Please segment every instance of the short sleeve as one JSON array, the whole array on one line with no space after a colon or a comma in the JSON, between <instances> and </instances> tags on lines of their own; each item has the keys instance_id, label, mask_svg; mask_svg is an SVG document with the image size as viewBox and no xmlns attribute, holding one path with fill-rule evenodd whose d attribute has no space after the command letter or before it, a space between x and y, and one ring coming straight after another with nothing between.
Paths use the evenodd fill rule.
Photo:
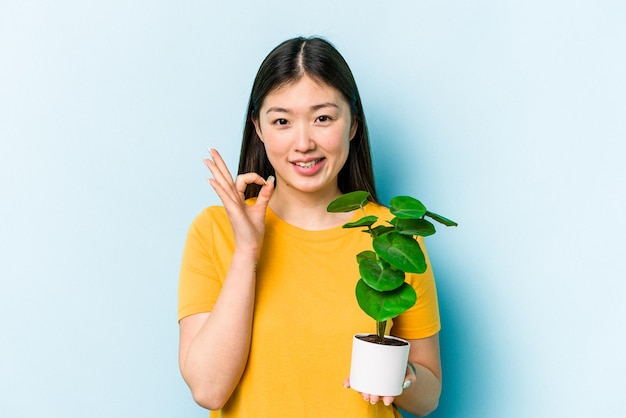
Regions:
<instances>
[{"instance_id":1,"label":"short sleeve","mask_svg":"<svg viewBox=\"0 0 626 418\"><path fill-rule=\"evenodd\" d=\"M224 264L231 262L228 258L230 237L231 233L229 224L223 209L219 207L211 207L206 209L194 219L188 231L183 253L180 272L178 295L178 320L193 314L212 311L221 290L224 277Z\"/></svg>"},{"instance_id":2,"label":"short sleeve","mask_svg":"<svg viewBox=\"0 0 626 418\"><path fill-rule=\"evenodd\" d=\"M396 336L406 339L417 339L430 337L440 331L441 327L436 286L431 264L425 247L423 238L419 237L419 242L425 255L428 267L424 273L420 274L408 274L407 282L415 289L417 295L417 301L415 305L406 312L394 319L391 333Z\"/></svg>"}]
</instances>

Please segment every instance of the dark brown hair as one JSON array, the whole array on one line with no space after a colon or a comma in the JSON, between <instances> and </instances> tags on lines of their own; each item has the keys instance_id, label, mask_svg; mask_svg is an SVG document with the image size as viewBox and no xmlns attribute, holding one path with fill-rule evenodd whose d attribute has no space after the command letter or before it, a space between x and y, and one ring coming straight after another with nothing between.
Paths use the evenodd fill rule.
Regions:
<instances>
[{"instance_id":1,"label":"dark brown hair","mask_svg":"<svg viewBox=\"0 0 626 418\"><path fill-rule=\"evenodd\" d=\"M249 101L239 162L238 174L255 172L264 178L276 174L266 155L264 145L257 135L253 122L258 119L260 109L266 96L282 86L299 80L305 75L335 88L342 94L350 106L352 116L358 124L356 134L350 142L349 154L345 163L338 176L338 187L342 193L358 190L364 190L370 193L370 201L378 202L375 186L367 127L360 97L357 86L351 71L345 60L332 44L325 40L317 37L308 38L298 37L283 42L271 51L262 63L255 78ZM251 183L246 190L246 198L258 196L260 186Z\"/></svg>"}]
</instances>

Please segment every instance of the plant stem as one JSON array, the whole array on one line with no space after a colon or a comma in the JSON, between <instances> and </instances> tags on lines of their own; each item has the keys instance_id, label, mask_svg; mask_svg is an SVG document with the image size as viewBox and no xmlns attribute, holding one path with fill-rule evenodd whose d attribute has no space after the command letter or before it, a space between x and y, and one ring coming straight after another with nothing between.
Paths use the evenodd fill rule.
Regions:
<instances>
[{"instance_id":1,"label":"plant stem","mask_svg":"<svg viewBox=\"0 0 626 418\"><path fill-rule=\"evenodd\" d=\"M378 341L381 345L383 343L384 339L387 322L388 321L377 321L377 333Z\"/></svg>"},{"instance_id":2,"label":"plant stem","mask_svg":"<svg viewBox=\"0 0 626 418\"><path fill-rule=\"evenodd\" d=\"M373 238L373 234L372 230L371 225L367 225L368 232L371 237ZM362 204L360 208L364 216L368 215L367 214L364 208L364 204L363 206Z\"/></svg>"},{"instance_id":3,"label":"plant stem","mask_svg":"<svg viewBox=\"0 0 626 418\"><path fill-rule=\"evenodd\" d=\"M377 339L379 344L383 344L387 322L388 321L376 321L377 327ZM368 228L368 233L369 233L372 238L373 236L373 231L370 224L366 227ZM366 215L365 208L364 210L364 205L361 206L361 210L363 213L363 215ZM378 259L378 254L377 257Z\"/></svg>"}]
</instances>

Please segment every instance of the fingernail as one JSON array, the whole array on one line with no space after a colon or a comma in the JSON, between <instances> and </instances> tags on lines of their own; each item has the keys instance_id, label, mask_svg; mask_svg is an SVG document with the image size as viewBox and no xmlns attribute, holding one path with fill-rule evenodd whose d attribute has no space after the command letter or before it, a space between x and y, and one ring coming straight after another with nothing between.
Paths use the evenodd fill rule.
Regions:
<instances>
[{"instance_id":1,"label":"fingernail","mask_svg":"<svg viewBox=\"0 0 626 418\"><path fill-rule=\"evenodd\" d=\"M406 389L410 387L411 386L411 382L410 380L406 380L403 385L403 389Z\"/></svg>"},{"instance_id":2,"label":"fingernail","mask_svg":"<svg viewBox=\"0 0 626 418\"><path fill-rule=\"evenodd\" d=\"M390 406L391 404L392 403L388 403L386 400L384 403L385 406Z\"/></svg>"},{"instance_id":3,"label":"fingernail","mask_svg":"<svg viewBox=\"0 0 626 418\"><path fill-rule=\"evenodd\" d=\"M370 404L373 405L374 405L376 404L377 403L372 400L370 400Z\"/></svg>"},{"instance_id":4,"label":"fingernail","mask_svg":"<svg viewBox=\"0 0 626 418\"><path fill-rule=\"evenodd\" d=\"M275 178L273 175L272 175L268 176L266 183L267 182L274 182Z\"/></svg>"}]
</instances>

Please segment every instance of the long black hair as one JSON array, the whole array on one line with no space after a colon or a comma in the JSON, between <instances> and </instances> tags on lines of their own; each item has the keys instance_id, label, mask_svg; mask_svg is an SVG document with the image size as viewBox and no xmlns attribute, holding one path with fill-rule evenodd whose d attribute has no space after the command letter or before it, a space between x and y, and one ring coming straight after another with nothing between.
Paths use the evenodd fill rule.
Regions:
<instances>
[{"instance_id":1,"label":"long black hair","mask_svg":"<svg viewBox=\"0 0 626 418\"><path fill-rule=\"evenodd\" d=\"M342 193L358 190L364 190L370 192L370 201L378 202L375 186L368 132L359 92L352 73L346 61L331 43L319 37L304 38L298 37L283 42L271 51L262 63L256 75L250 96L240 155L238 174L256 172L264 178L276 174L267 157L264 145L256 133L254 121L258 120L260 109L266 96L282 86L298 81L305 75L335 88L342 94L350 106L352 116L358 125L354 138L350 142L349 154L345 163L338 175L338 187ZM251 183L246 190L246 198L258 196L260 186Z\"/></svg>"}]
</instances>

